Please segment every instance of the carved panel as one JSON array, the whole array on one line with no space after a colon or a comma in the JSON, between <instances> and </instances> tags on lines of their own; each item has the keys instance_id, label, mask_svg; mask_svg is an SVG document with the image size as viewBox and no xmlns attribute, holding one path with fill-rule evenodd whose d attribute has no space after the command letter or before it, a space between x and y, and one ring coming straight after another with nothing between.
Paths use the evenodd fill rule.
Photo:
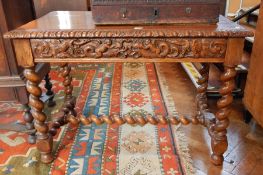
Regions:
<instances>
[{"instance_id":1,"label":"carved panel","mask_svg":"<svg viewBox=\"0 0 263 175\"><path fill-rule=\"evenodd\" d=\"M122 4L126 4L133 3L131 4L138 3L164 3L162 4L171 3L182 3L181 1L175 0L165 0L167 1L161 0L121 0L123 1L115 0L92 0L93 4L116 4L114 3ZM216 3L219 1L215 0L195 0L195 2L204 3ZM190 2L192 2L191 0Z\"/></svg>"},{"instance_id":2,"label":"carved panel","mask_svg":"<svg viewBox=\"0 0 263 175\"><path fill-rule=\"evenodd\" d=\"M32 39L31 42L33 53L35 58L224 58L227 44L226 39L218 39L208 38L204 39L198 38L193 39L185 38L181 39L177 38L161 39L124 39L114 38L112 39L40 39Z\"/></svg>"}]
</instances>

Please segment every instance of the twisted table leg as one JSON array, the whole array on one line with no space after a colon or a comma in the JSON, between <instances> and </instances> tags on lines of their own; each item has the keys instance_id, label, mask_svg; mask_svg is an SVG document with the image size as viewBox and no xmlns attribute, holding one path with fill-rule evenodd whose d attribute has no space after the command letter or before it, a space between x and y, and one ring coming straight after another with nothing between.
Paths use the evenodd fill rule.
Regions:
<instances>
[{"instance_id":1,"label":"twisted table leg","mask_svg":"<svg viewBox=\"0 0 263 175\"><path fill-rule=\"evenodd\" d=\"M49 131L48 125L45 123L47 118L45 114L42 111L44 107L44 104L40 99L42 92L41 88L38 86L41 81L40 77L36 74L34 67L25 67L24 74L27 80L26 88L30 95L29 96L29 104L31 108L31 112L35 120L34 125L37 131L36 136L37 134L37 139L36 144L37 142L37 147L41 154L41 161L44 163L49 163L53 160L52 153L51 155L53 141L52 137L48 134L48 129Z\"/></svg>"},{"instance_id":2,"label":"twisted table leg","mask_svg":"<svg viewBox=\"0 0 263 175\"><path fill-rule=\"evenodd\" d=\"M76 99L72 94L73 89L72 82L72 78L70 74L71 70L71 68L67 63L63 63L60 67L60 75L64 78L63 82L65 95L64 99L64 103L62 107L62 111L56 115L59 115L53 123L50 132L53 136L56 135L58 127L59 128L63 125L69 121L72 123L73 123L77 124L78 122L76 118L77 114L75 110Z\"/></svg>"},{"instance_id":3,"label":"twisted table leg","mask_svg":"<svg viewBox=\"0 0 263 175\"><path fill-rule=\"evenodd\" d=\"M202 66L201 70L199 71L201 75L197 82L199 86L197 90L196 102L198 114L198 119L196 119L197 121L204 125L205 125L205 120L202 116L203 114L201 113L208 111L207 98L206 92L208 87L209 72L210 64L208 63L203 63Z\"/></svg>"},{"instance_id":4,"label":"twisted table leg","mask_svg":"<svg viewBox=\"0 0 263 175\"><path fill-rule=\"evenodd\" d=\"M30 111L30 106L29 108L28 104L25 104L23 105L25 109L23 117L25 122L26 122L26 126L27 130L32 130L36 129L34 127L34 119ZM28 143L33 144L35 144L36 140L36 136L34 131L32 134L31 132L28 136Z\"/></svg>"},{"instance_id":5,"label":"twisted table leg","mask_svg":"<svg viewBox=\"0 0 263 175\"><path fill-rule=\"evenodd\" d=\"M53 100L54 98L54 92L52 90L52 84L50 80L49 74L48 73L45 77L45 87L47 90L46 95L50 97L48 100L48 107L52 107L56 105L55 101Z\"/></svg>"},{"instance_id":6,"label":"twisted table leg","mask_svg":"<svg viewBox=\"0 0 263 175\"><path fill-rule=\"evenodd\" d=\"M208 87L209 71L209 67L210 67L209 63L205 63L201 65L203 66L202 69L200 71L201 76L198 80L198 84L200 85L197 90L199 98L203 101L200 102L203 102L199 106L201 110L207 110L208 108L207 103L207 99L206 92Z\"/></svg>"},{"instance_id":7,"label":"twisted table leg","mask_svg":"<svg viewBox=\"0 0 263 175\"><path fill-rule=\"evenodd\" d=\"M233 100L232 91L235 87L235 83L234 79L236 74L235 66L233 65L224 65L225 72L221 75L221 80L223 84L223 85L219 91L222 96L222 98L218 100L217 104L218 110L216 114L216 123L212 125L211 126L210 130L210 134L212 138L211 143L213 153L212 153L211 157L211 161L216 165L222 165L224 159L223 156L224 153L227 149L228 145L227 136L226 136L229 123L228 115L230 114L230 106Z\"/></svg>"},{"instance_id":8,"label":"twisted table leg","mask_svg":"<svg viewBox=\"0 0 263 175\"><path fill-rule=\"evenodd\" d=\"M68 114L76 116L76 112L74 108L75 108L76 100L74 96L72 94L73 90L72 81L72 76L70 75L71 69L71 67L67 64L65 63L61 65L61 74L64 79L63 83L64 87L65 97L65 101L63 111L64 109L65 114Z\"/></svg>"}]
</instances>

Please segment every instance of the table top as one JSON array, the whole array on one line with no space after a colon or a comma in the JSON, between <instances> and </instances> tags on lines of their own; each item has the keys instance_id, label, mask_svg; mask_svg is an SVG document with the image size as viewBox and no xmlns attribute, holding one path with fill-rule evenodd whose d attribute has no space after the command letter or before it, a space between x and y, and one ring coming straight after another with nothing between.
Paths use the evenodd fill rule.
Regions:
<instances>
[{"instance_id":1,"label":"table top","mask_svg":"<svg viewBox=\"0 0 263 175\"><path fill-rule=\"evenodd\" d=\"M244 37L253 36L253 32L252 32L241 26L233 22L222 16L220 16L218 24L196 24L164 25L149 25L145 26L141 25L133 26L135 25L103 26L96 26L92 18L92 13L88 11L54 11L40 18L26 24L14 30L9 32L4 35L5 38L75 38L84 38L91 37L89 38L108 37L157 37L155 38L162 37L220 37L224 38L233 37Z\"/></svg>"}]
</instances>

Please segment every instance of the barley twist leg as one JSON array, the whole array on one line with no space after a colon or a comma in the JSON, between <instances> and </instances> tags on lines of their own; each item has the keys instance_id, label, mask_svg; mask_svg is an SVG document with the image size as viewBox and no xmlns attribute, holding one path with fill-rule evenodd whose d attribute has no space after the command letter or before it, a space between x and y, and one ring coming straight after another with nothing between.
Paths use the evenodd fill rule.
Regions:
<instances>
[{"instance_id":1,"label":"barley twist leg","mask_svg":"<svg viewBox=\"0 0 263 175\"><path fill-rule=\"evenodd\" d=\"M36 129L34 127L34 119L30 111L30 106L29 108L28 104L25 104L23 105L24 107L25 108L23 117L25 122L26 122L26 126L25 124L27 130L32 130ZM29 133L28 138L28 143L33 144L35 144L36 140L36 135L34 131L33 133Z\"/></svg>"},{"instance_id":2,"label":"barley twist leg","mask_svg":"<svg viewBox=\"0 0 263 175\"><path fill-rule=\"evenodd\" d=\"M48 163L52 162L53 158L51 153L52 151L52 147L53 141L52 137L48 134L48 129L49 131L48 125L45 123L47 118L44 112L42 112L43 108L44 108L44 104L40 99L42 92L41 87L40 89L39 84L41 81L40 77L36 74L35 69L34 67L25 67L24 74L27 80L27 82L26 87L29 94L29 105L31 108L31 112L35 120L34 125L37 131L36 136L37 134L37 142L36 140L38 150L40 151L41 157L41 161L44 163Z\"/></svg>"},{"instance_id":3,"label":"barley twist leg","mask_svg":"<svg viewBox=\"0 0 263 175\"><path fill-rule=\"evenodd\" d=\"M71 69L71 67L67 64L66 63L61 65L61 74L64 79L63 83L64 87L65 97L65 101L63 111L66 113L64 114L68 114L76 116L75 106L76 102L76 98L72 95L73 89L72 80L72 76L70 75Z\"/></svg>"},{"instance_id":4,"label":"barley twist leg","mask_svg":"<svg viewBox=\"0 0 263 175\"><path fill-rule=\"evenodd\" d=\"M54 92L52 90L52 84L50 80L49 74L46 74L45 79L44 77L45 81L45 87L47 90L46 95L49 96L48 103L48 107L52 107L56 105L55 101L54 100Z\"/></svg>"},{"instance_id":5,"label":"barley twist leg","mask_svg":"<svg viewBox=\"0 0 263 175\"><path fill-rule=\"evenodd\" d=\"M206 92L207 92L209 76L209 72L210 64L208 63L203 63L202 66L201 70L199 71L201 75L197 82L199 86L197 90L196 102L198 114L198 119L195 119L199 122L204 125L205 125L205 120L202 115L203 112L207 112L208 110L207 97Z\"/></svg>"},{"instance_id":6,"label":"barley twist leg","mask_svg":"<svg viewBox=\"0 0 263 175\"><path fill-rule=\"evenodd\" d=\"M26 129L29 130L33 130L35 129L34 124L34 118L31 113L30 110L30 106L29 108L28 104L24 104L26 105L23 105L25 109L24 115L23 116L24 120L26 123ZM34 131L33 133L29 133L28 136L28 140L27 138L28 143L33 144L37 143L36 142L36 134Z\"/></svg>"},{"instance_id":7,"label":"barley twist leg","mask_svg":"<svg viewBox=\"0 0 263 175\"><path fill-rule=\"evenodd\" d=\"M227 149L228 145L227 135L227 128L229 125L229 119L228 117L230 113L230 106L233 101L232 90L234 89L235 85L235 80L234 80L236 73L235 66L233 65L224 65L225 72L221 75L221 80L223 84L219 92L223 96L219 99L217 103L218 111L216 114L216 120L215 124L211 125L210 132L211 138L212 136L211 144L213 153L212 153L211 157L211 161L216 165L222 165L224 159L223 155Z\"/></svg>"},{"instance_id":8,"label":"barley twist leg","mask_svg":"<svg viewBox=\"0 0 263 175\"><path fill-rule=\"evenodd\" d=\"M200 85L197 90L199 98L203 101L200 102L202 102L199 106L201 110L206 110L208 109L207 102L207 98L206 94L208 86L209 73L209 69L210 65L208 63L204 63L202 68L200 71L201 76L198 80L198 84Z\"/></svg>"},{"instance_id":9,"label":"barley twist leg","mask_svg":"<svg viewBox=\"0 0 263 175\"><path fill-rule=\"evenodd\" d=\"M78 123L77 119L76 118L77 114L75 110L76 99L72 94L73 89L72 82L72 78L70 74L71 70L71 67L66 63L64 63L60 65L60 75L64 78L63 83L65 96L64 97L64 103L62 107L62 111L57 114L58 115L52 125L50 132L53 136L56 135L58 129L69 121L70 121L73 123Z\"/></svg>"}]
</instances>

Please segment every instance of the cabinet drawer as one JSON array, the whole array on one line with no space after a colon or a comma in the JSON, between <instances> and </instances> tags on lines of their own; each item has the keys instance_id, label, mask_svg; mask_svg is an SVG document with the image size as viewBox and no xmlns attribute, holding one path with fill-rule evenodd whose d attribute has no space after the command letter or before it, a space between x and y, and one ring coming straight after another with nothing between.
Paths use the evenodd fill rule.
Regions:
<instances>
[{"instance_id":1,"label":"cabinet drawer","mask_svg":"<svg viewBox=\"0 0 263 175\"><path fill-rule=\"evenodd\" d=\"M108 5L100 6L96 5L92 6L93 18L96 24L141 24L154 24L156 23L160 24L197 23L214 23L218 22L219 15L220 11L220 6L217 4L181 4L159 5L113 5L112 6Z\"/></svg>"}]
</instances>

